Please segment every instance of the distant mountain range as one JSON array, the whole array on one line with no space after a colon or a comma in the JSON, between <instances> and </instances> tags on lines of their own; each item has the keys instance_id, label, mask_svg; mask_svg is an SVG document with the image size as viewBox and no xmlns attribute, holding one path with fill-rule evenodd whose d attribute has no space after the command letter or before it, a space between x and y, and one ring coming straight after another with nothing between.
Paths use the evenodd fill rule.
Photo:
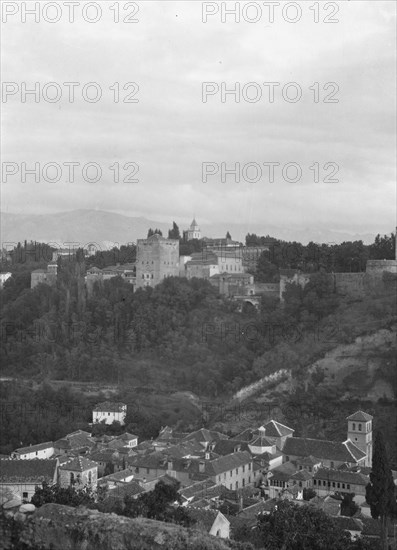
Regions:
<instances>
[{"instance_id":1,"label":"distant mountain range","mask_svg":"<svg viewBox=\"0 0 397 550\"><path fill-rule=\"evenodd\" d=\"M35 240L41 242L63 244L68 243L78 243L84 245L93 242L98 244L101 249L112 247L113 243L124 244L146 237L149 228L159 228L166 237L172 225L172 219L167 224L142 217L130 217L111 212L95 210L81 210L41 215L1 213L1 244ZM382 233L381 229L372 232L361 228L356 228L296 227L286 224L282 227L264 224L251 224L246 223L220 223L208 225L201 225L202 235L209 237L224 237L228 230L231 234L232 238L236 240L245 241L245 236L248 232L260 235L267 235L289 241L296 241L306 244L310 241L319 242L337 243L353 240L362 240L367 244L371 243L378 232ZM187 226L175 220L179 226L181 233ZM200 218L196 219L200 226Z\"/></svg>"}]
</instances>

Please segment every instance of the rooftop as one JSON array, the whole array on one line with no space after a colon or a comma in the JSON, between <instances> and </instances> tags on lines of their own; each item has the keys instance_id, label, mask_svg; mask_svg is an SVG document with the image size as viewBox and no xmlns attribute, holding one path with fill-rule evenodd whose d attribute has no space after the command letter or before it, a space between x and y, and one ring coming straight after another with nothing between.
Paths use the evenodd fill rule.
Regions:
<instances>
[{"instance_id":1,"label":"rooftop","mask_svg":"<svg viewBox=\"0 0 397 550\"><path fill-rule=\"evenodd\" d=\"M293 429L286 426L276 421L272 420L260 428L260 430L264 430L265 436L270 437L279 437L291 435L294 431Z\"/></svg>"},{"instance_id":2,"label":"rooftop","mask_svg":"<svg viewBox=\"0 0 397 550\"><path fill-rule=\"evenodd\" d=\"M316 457L333 461L338 461L352 463L365 458L365 453L358 448L349 440L342 442L294 437L288 437L285 442L283 449L283 454L300 457Z\"/></svg>"},{"instance_id":3,"label":"rooftop","mask_svg":"<svg viewBox=\"0 0 397 550\"><path fill-rule=\"evenodd\" d=\"M39 484L45 481L50 482L54 481L57 465L57 459L42 459L24 460L8 459L0 461L0 482L5 483L35 483Z\"/></svg>"},{"instance_id":4,"label":"rooftop","mask_svg":"<svg viewBox=\"0 0 397 550\"><path fill-rule=\"evenodd\" d=\"M82 472L90 469L97 468L98 464L90 459L80 456L73 458L63 464L59 467L61 470L74 471Z\"/></svg>"},{"instance_id":5,"label":"rooftop","mask_svg":"<svg viewBox=\"0 0 397 550\"><path fill-rule=\"evenodd\" d=\"M48 442L46 442L19 448L15 449L14 453L23 454L34 452L45 449L52 448L54 445L52 441Z\"/></svg>"},{"instance_id":6,"label":"rooftop","mask_svg":"<svg viewBox=\"0 0 397 550\"><path fill-rule=\"evenodd\" d=\"M106 401L96 405L93 410L95 411L106 412L124 412L126 408L126 404L121 402L114 402Z\"/></svg>"},{"instance_id":7,"label":"rooftop","mask_svg":"<svg viewBox=\"0 0 397 550\"><path fill-rule=\"evenodd\" d=\"M360 410L361 411L358 411L348 417L347 416L347 420L352 421L365 422L369 421L373 419L373 416L369 415L369 414L364 412Z\"/></svg>"}]
</instances>

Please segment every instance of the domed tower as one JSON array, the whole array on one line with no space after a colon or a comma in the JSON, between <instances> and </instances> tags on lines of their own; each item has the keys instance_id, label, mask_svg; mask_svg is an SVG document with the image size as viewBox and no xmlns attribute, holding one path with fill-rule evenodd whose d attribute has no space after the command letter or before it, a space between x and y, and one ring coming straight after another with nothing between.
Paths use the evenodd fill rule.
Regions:
<instances>
[{"instance_id":1,"label":"domed tower","mask_svg":"<svg viewBox=\"0 0 397 550\"><path fill-rule=\"evenodd\" d=\"M195 219L196 218L194 218L187 232L187 236L188 240L199 239L201 239L201 231Z\"/></svg>"},{"instance_id":2,"label":"domed tower","mask_svg":"<svg viewBox=\"0 0 397 550\"><path fill-rule=\"evenodd\" d=\"M362 411L358 411L348 417L347 416L348 425L347 438L351 440L359 449L366 453L365 466L372 466L372 423L373 417L370 415Z\"/></svg>"}]
</instances>

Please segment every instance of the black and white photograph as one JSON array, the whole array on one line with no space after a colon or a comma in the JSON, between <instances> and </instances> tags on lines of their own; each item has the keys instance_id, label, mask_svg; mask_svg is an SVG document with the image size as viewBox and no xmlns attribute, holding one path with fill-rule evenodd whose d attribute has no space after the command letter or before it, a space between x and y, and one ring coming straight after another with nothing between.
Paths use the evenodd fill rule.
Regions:
<instances>
[{"instance_id":1,"label":"black and white photograph","mask_svg":"<svg viewBox=\"0 0 397 550\"><path fill-rule=\"evenodd\" d=\"M1 0L0 359L0 550L397 550L397 161L396 150L397 4L391 0L136 0Z\"/></svg>"}]
</instances>

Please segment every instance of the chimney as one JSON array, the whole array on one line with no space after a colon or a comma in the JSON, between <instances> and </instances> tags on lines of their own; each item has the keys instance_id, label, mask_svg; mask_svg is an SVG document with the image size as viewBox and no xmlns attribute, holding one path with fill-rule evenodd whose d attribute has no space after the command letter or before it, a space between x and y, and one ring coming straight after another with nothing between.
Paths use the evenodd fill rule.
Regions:
<instances>
[{"instance_id":1,"label":"chimney","mask_svg":"<svg viewBox=\"0 0 397 550\"><path fill-rule=\"evenodd\" d=\"M168 459L167 466L167 470L173 470L173 464L172 459Z\"/></svg>"}]
</instances>

